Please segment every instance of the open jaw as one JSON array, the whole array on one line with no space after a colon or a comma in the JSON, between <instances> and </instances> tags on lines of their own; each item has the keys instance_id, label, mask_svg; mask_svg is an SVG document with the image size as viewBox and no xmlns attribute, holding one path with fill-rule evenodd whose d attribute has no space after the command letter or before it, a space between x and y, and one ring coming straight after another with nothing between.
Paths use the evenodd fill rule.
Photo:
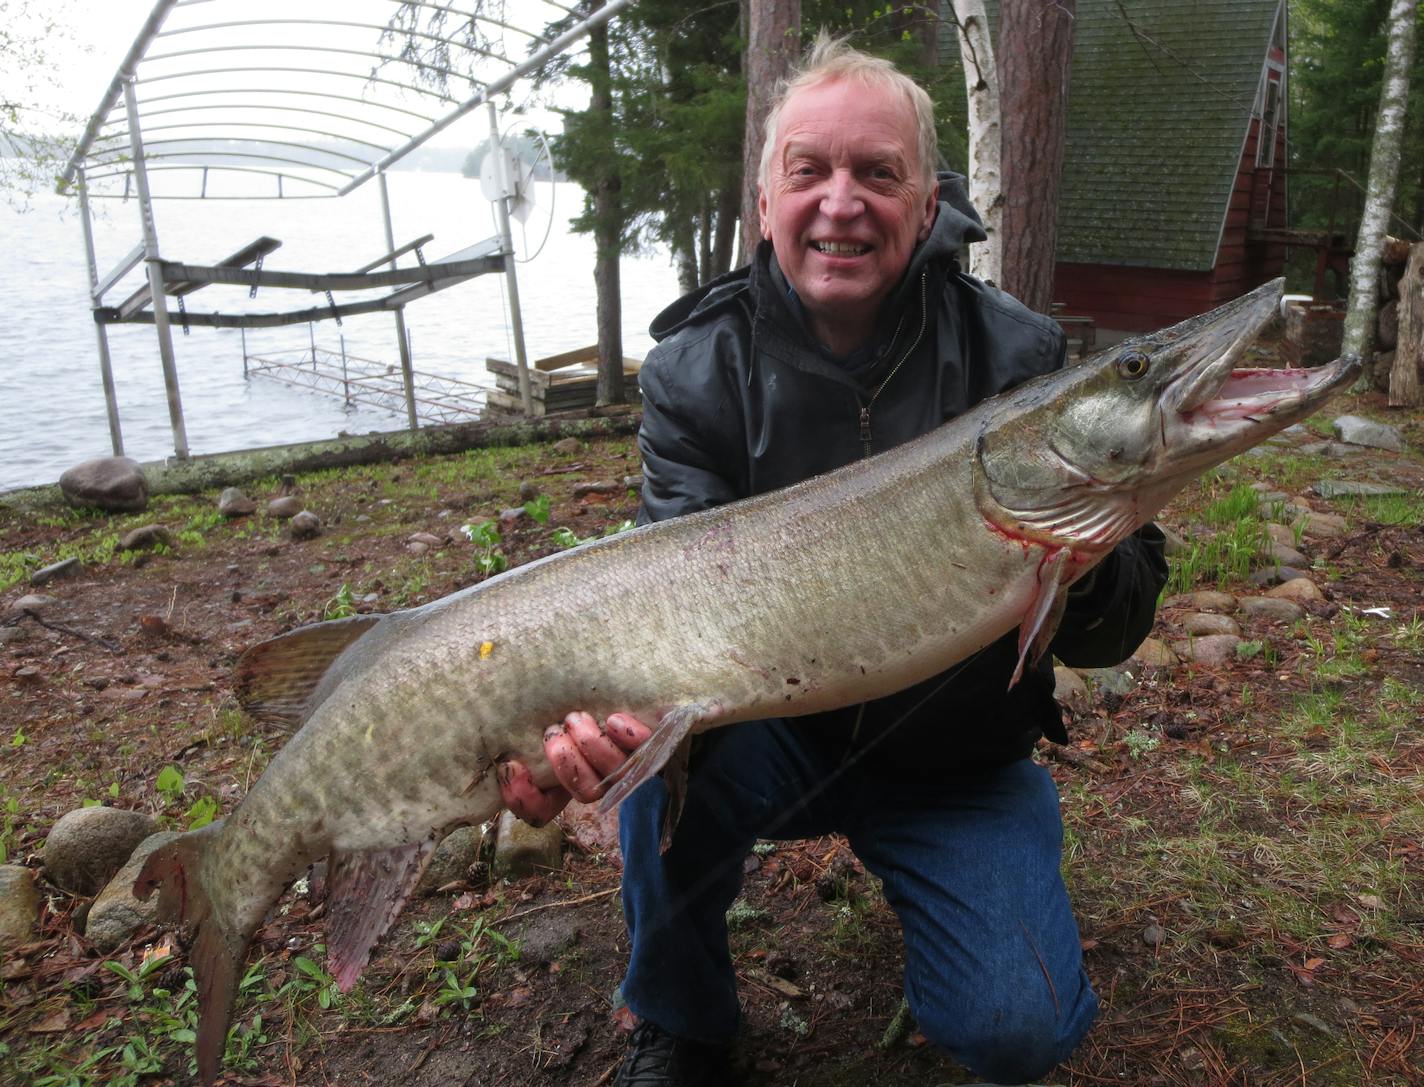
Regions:
<instances>
[{"instance_id":1,"label":"open jaw","mask_svg":"<svg viewBox=\"0 0 1424 1087\"><path fill-rule=\"evenodd\" d=\"M1346 357L1319 369L1276 369L1254 368L1232 371L1212 398L1193 409L1181 413L1185 421L1215 423L1237 420L1249 423L1262 422L1283 412L1299 411L1294 417L1306 414L1355 374L1359 366L1358 359Z\"/></svg>"}]
</instances>

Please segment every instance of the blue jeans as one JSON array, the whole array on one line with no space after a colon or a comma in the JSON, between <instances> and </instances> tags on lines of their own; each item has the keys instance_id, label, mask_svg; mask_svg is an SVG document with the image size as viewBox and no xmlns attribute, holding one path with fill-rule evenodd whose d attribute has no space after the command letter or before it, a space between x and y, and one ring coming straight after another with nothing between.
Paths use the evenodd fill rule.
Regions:
<instances>
[{"instance_id":1,"label":"blue jeans","mask_svg":"<svg viewBox=\"0 0 1424 1087\"><path fill-rule=\"evenodd\" d=\"M1005 1084L1038 1078L1067 1057L1091 1026L1099 1003L1082 968L1079 936L1059 870L1062 830L1057 790L1046 770L1027 759L1001 768L952 776L932 785L910 785L873 776L856 766L843 767L783 720L736 725L708 734L670 850L658 854L666 790L657 779L635 791L620 808L620 836L624 856L623 899L632 950L621 995L635 1014L677 1036L711 1042L730 1040L738 1027L739 1007L724 914L741 889L744 857L757 838L794 839L841 832L867 868L883 881L885 897L900 918L905 946L904 991L921 1032L978 1075Z\"/></svg>"}]
</instances>

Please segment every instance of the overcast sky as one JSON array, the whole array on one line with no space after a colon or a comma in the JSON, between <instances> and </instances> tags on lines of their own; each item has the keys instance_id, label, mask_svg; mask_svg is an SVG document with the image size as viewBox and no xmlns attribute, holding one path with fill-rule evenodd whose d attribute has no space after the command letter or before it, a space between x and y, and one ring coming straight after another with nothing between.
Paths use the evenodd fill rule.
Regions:
<instances>
[{"instance_id":1,"label":"overcast sky","mask_svg":"<svg viewBox=\"0 0 1424 1087\"><path fill-rule=\"evenodd\" d=\"M53 80L36 80L30 88L16 88L14 74L0 71L0 93L21 91L20 98L42 107L72 114L82 124L96 107L154 5L154 0L30 0L30 8L48 13L59 22L59 30L47 38L45 56ZM532 0L507 0L512 19L519 19L521 7L527 8L530 21L549 17L551 9ZM471 133L463 122L448 133L436 137L432 143L445 145L468 144ZM554 115L542 115L533 122L547 129L558 127ZM563 99L563 105L579 106L579 95L576 91L572 100ZM328 6L319 17L341 18Z\"/></svg>"}]
</instances>

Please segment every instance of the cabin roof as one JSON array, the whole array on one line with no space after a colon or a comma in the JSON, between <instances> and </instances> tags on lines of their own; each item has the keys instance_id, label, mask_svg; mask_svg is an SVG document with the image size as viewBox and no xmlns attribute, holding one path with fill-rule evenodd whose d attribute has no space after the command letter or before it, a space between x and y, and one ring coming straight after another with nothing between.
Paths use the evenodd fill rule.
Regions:
<instances>
[{"instance_id":1,"label":"cabin roof","mask_svg":"<svg viewBox=\"0 0 1424 1087\"><path fill-rule=\"evenodd\" d=\"M1282 0L1079 0L1069 95L1065 161L1060 193L1057 256L1059 262L1130 265L1189 270L1212 268ZM958 48L951 38L943 54L957 64ZM987 0L991 23L997 21L997 1Z\"/></svg>"}]
</instances>

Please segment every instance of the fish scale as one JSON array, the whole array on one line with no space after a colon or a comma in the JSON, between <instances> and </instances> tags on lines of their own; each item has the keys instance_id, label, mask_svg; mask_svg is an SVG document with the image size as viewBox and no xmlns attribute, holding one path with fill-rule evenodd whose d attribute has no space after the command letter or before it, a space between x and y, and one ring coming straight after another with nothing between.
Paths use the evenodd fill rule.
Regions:
<instances>
[{"instance_id":1,"label":"fish scale","mask_svg":"<svg viewBox=\"0 0 1424 1087\"><path fill-rule=\"evenodd\" d=\"M669 764L692 732L760 717L807 714L884 696L941 672L1019 627L1020 666L1044 653L1069 587L1195 475L1307 414L1359 369L1347 358L1324 370L1232 376L1232 367L1277 308L1279 280L1207 315L1127 344L993 398L914 442L786 489L629 532L528 564L417 609L305 627L253 648L238 662L236 693L249 711L300 726L231 816L155 850L134 885L140 897L158 889L160 918L188 925L199 992L198 1065L205 1085L213 1082L239 973L253 932L282 889L312 862L329 856L328 951L333 975L348 988L416 882L438 836L457 824L485 821L500 809L497 760L517 756L544 786L555 783L541 746L544 730L571 712L629 712L655 725L653 734L609 780L609 805Z\"/></svg>"}]
</instances>

